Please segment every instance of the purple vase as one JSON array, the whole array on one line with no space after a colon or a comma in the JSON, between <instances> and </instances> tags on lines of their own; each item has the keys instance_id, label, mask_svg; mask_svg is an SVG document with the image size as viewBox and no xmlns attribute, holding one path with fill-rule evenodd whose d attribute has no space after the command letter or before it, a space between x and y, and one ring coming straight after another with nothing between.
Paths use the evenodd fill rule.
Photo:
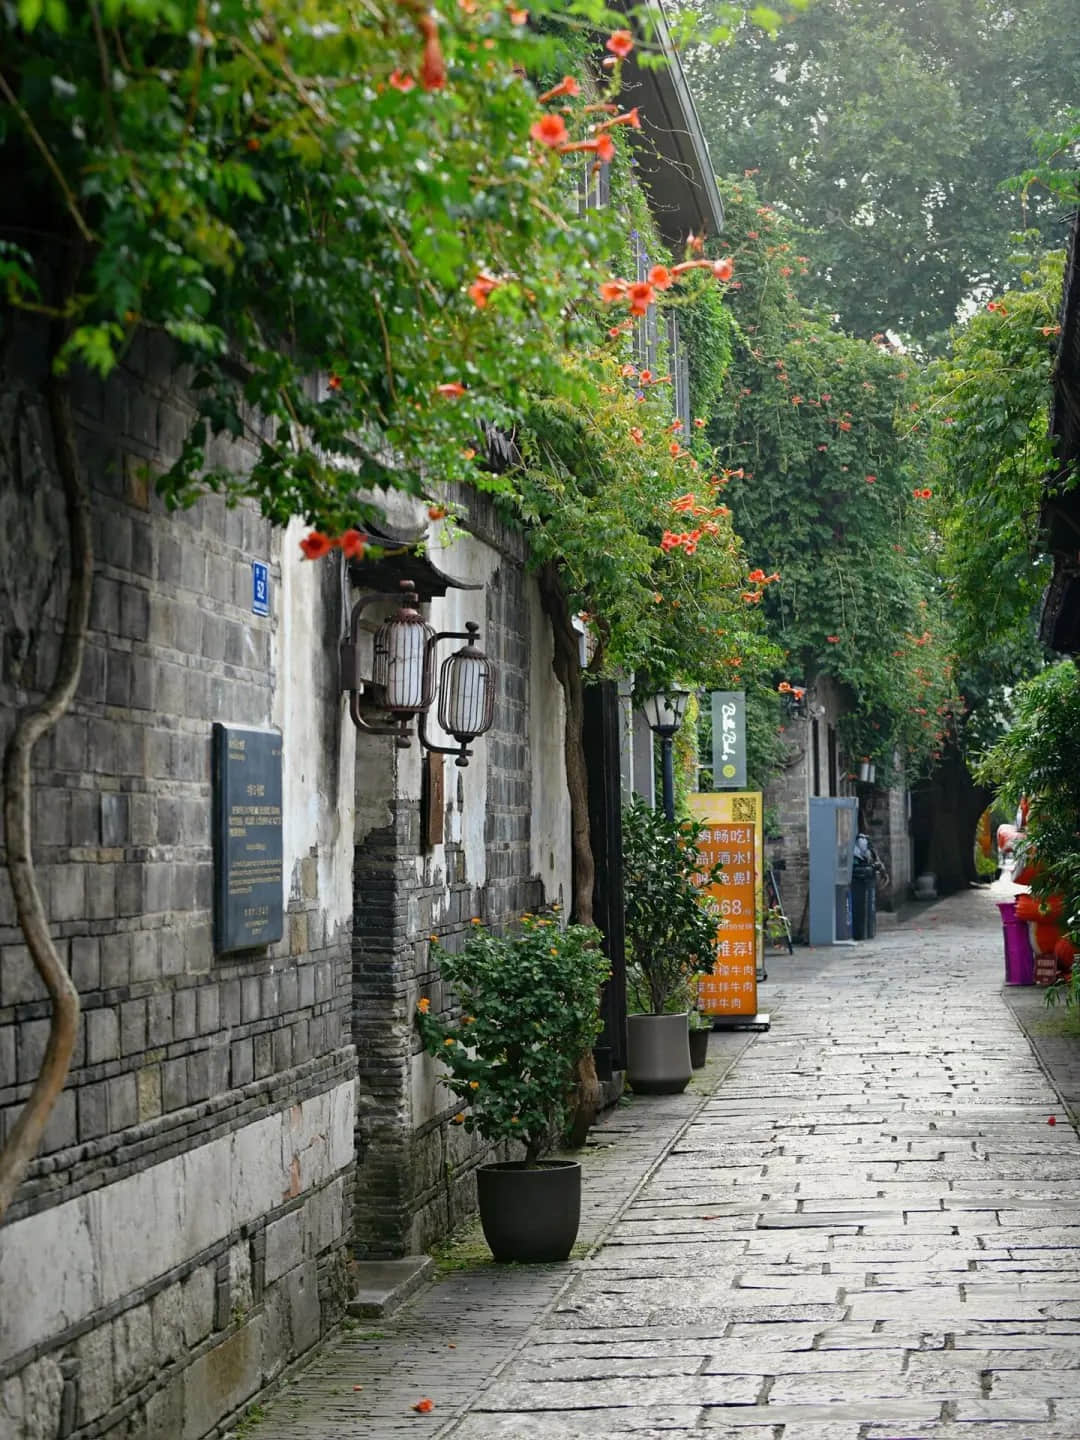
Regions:
<instances>
[{"instance_id":1,"label":"purple vase","mask_svg":"<svg viewBox=\"0 0 1080 1440\"><path fill-rule=\"evenodd\" d=\"M1006 984L1031 986L1034 982L1034 960L1027 924L1015 917L1015 902L996 902L1002 919L1005 957L1005 980Z\"/></svg>"}]
</instances>

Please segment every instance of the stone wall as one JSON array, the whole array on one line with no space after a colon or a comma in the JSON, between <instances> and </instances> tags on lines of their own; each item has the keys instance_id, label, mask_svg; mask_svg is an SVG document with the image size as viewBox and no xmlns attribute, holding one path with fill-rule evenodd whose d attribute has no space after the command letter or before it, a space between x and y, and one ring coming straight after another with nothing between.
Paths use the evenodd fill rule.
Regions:
<instances>
[{"instance_id":1,"label":"stone wall","mask_svg":"<svg viewBox=\"0 0 1080 1440\"><path fill-rule=\"evenodd\" d=\"M569 900L569 813L562 758L563 730L561 695L551 669L551 637L535 582L526 572L521 538L478 502L469 519L476 536L459 538L444 552L436 539L431 553L445 572L484 587L477 591L451 591L430 605L429 620L439 629L460 630L468 619L482 625L481 645L500 668L495 723L463 770L446 757L443 841L425 848L422 829L421 756L417 747L394 751L391 741L361 735L357 761L358 806L353 966L353 1029L359 1058L355 1240L358 1256L394 1256L426 1249L475 1209L475 1166L490 1155L482 1141L447 1123L461 1105L442 1082L440 1066L422 1052L413 1019L418 998L428 995L435 1013L452 1011L455 1001L441 980L430 938L451 950L462 943L474 916L497 929L545 902Z\"/></svg>"},{"instance_id":2,"label":"stone wall","mask_svg":"<svg viewBox=\"0 0 1080 1440\"><path fill-rule=\"evenodd\" d=\"M75 393L79 452L93 495L96 562L89 641L76 703L35 754L35 857L56 942L84 1005L75 1058L40 1151L0 1232L0 1435L159 1437L200 1440L315 1341L336 1316L344 1282L354 1120L354 1065L349 1036L353 733L341 720L334 655L341 599L333 566L300 566L294 535L281 540L250 506L229 510L216 498L170 515L153 493L152 472L175 455L185 424L185 396L175 388L169 346L140 337L107 387L84 376ZM7 743L17 710L35 701L52 676L66 586L65 521L41 390L46 359L37 329L15 328L0 372L0 739ZM215 958L212 947L211 728L214 720L283 730L286 932L268 949ZM49 1006L16 926L6 871L0 869L0 1124L9 1129L31 1089L48 1032ZM270 565L271 615L252 614L252 561ZM220 457L239 468L248 460L239 444Z\"/></svg>"},{"instance_id":3,"label":"stone wall","mask_svg":"<svg viewBox=\"0 0 1080 1440\"><path fill-rule=\"evenodd\" d=\"M879 908L891 910L908 898L913 876L911 860L912 848L908 815L908 791L904 788L896 787L887 791L876 789L864 792L862 800L862 815L875 850L888 871L890 883L886 890L878 889Z\"/></svg>"}]
</instances>

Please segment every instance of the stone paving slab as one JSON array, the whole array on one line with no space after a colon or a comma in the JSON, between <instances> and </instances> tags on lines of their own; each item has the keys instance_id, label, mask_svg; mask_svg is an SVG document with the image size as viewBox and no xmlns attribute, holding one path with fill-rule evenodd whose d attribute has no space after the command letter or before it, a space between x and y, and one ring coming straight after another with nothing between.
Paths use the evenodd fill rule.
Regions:
<instances>
[{"instance_id":1,"label":"stone paving slab","mask_svg":"<svg viewBox=\"0 0 1080 1440\"><path fill-rule=\"evenodd\" d=\"M465 1271L410 1304L378 1340L344 1336L279 1403L251 1440L388 1440L405 1429L441 1440L665 1440L693 1436L724 1440L1080 1440L1080 1145L1065 1108L1001 995L1001 934L992 894L981 890L940 903L869 944L771 958L768 996L774 1029L745 1046L726 1082L676 1100L638 1101L621 1114L604 1204L590 1219L589 1237L604 1241L590 1259L562 1268ZM406 1411L418 1393L431 1395L438 1408L423 1418ZM1076 1095L1080 1102L1080 1038L1077 1034ZM352 1382L372 1388L354 1400Z\"/></svg>"}]
</instances>

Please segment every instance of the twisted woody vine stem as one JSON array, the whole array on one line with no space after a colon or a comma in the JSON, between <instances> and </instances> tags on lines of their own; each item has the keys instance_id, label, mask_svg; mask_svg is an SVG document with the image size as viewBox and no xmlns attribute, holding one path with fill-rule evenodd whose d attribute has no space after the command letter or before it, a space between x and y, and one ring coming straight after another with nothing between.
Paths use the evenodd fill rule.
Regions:
<instances>
[{"instance_id":1,"label":"twisted woody vine stem","mask_svg":"<svg viewBox=\"0 0 1080 1440\"><path fill-rule=\"evenodd\" d=\"M4 769L4 817L7 867L19 922L34 965L53 1000L48 1040L39 1075L0 1154L0 1221L40 1144L55 1100L64 1085L76 1041L80 1008L79 995L53 943L33 861L31 768L34 748L67 711L79 683L89 616L93 573L93 554L90 495L78 462L70 398L66 383L53 375L48 382L47 395L57 465L65 493L70 569L68 595L59 657L52 685L39 705L22 713L6 750Z\"/></svg>"}]
</instances>

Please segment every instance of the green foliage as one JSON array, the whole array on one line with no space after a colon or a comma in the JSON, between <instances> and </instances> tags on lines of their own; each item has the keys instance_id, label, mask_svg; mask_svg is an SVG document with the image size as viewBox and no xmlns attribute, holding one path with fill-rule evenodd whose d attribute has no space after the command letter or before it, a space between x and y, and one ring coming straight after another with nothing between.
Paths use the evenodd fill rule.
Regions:
<instances>
[{"instance_id":1,"label":"green foliage","mask_svg":"<svg viewBox=\"0 0 1080 1440\"><path fill-rule=\"evenodd\" d=\"M812 292L846 327L864 336L888 329L932 346L946 333L967 296L1011 283L1017 271L1010 257L1009 233L1030 223L1052 244L1060 233L1060 199L1044 189L1031 191L1026 209L1000 185L1030 164L1032 128L1061 132L1061 117L1080 91L1080 49L1064 40L1075 32L1075 0L858 0L818 0L788 19L777 37L743 24L729 46L703 45L691 50L687 67L715 164L724 172L755 174L761 194L814 232ZM1067 150L1048 163L1058 173L1070 164ZM705 0L702 31L717 6Z\"/></svg>"},{"instance_id":2,"label":"green foliage","mask_svg":"<svg viewBox=\"0 0 1080 1440\"><path fill-rule=\"evenodd\" d=\"M801 304L792 286L810 265L791 226L744 181L726 185L729 242L739 280L729 299L738 334L732 364L714 405L710 433L725 468L725 493L752 563L780 575L760 590L769 635L787 656L781 677L797 685L826 673L846 687L854 707L844 723L846 752L854 759L871 758L888 779L897 747L912 770L940 750L951 705L948 636L939 595L926 572L927 521L916 363L881 340L861 341L836 331L823 316Z\"/></svg>"},{"instance_id":3,"label":"green foliage","mask_svg":"<svg viewBox=\"0 0 1080 1440\"><path fill-rule=\"evenodd\" d=\"M561 927L558 919L524 915L518 933L501 937L478 925L460 952L435 951L443 976L453 987L462 1010L459 1019L449 1021L418 1009L417 1022L426 1050L450 1069L449 1087L465 1104L457 1123L491 1141L520 1141L530 1164L546 1151L566 1122L576 1066L591 1046L599 1029L598 989L609 972L596 929L583 926Z\"/></svg>"},{"instance_id":4,"label":"green foliage","mask_svg":"<svg viewBox=\"0 0 1080 1440\"><path fill-rule=\"evenodd\" d=\"M717 882L719 866L703 872L697 840L703 827L696 819L668 821L664 814L635 797L623 814L623 847L626 932L633 1002L654 1014L691 1007L690 983L694 974L712 967L718 922L716 910L704 887Z\"/></svg>"},{"instance_id":5,"label":"green foliage","mask_svg":"<svg viewBox=\"0 0 1080 1440\"><path fill-rule=\"evenodd\" d=\"M551 352L595 335L593 297L618 218L593 211L579 224L562 157L528 139L539 108L521 67L538 74L560 53L557 41L495 9L471 14L455 6L438 28L448 74L445 89L397 88L397 77L421 74L426 8L390 0L369 4L223 0L209 12L201 0L111 6L123 29L98 25L94 7L0 10L5 67L17 103L4 111L5 151L27 186L19 204L77 260L63 286L53 278L44 245L33 269L6 262L8 295L32 305L35 286L72 327L61 364L78 360L106 375L140 331L164 331L193 370L198 407L182 457L161 483L172 502L186 505L206 488L255 499L275 522L299 513L335 535L371 512L356 497L360 488L421 487L425 473L482 486L491 480L474 462L481 422L512 425L525 389L559 386ZM252 441L259 457L248 474L218 439ZM483 307L468 292L482 270L501 282ZM603 7L581 4L559 12L604 24ZM570 128L587 134L584 97L571 104ZM440 394L441 384L463 384L465 395Z\"/></svg>"},{"instance_id":6,"label":"green foliage","mask_svg":"<svg viewBox=\"0 0 1080 1440\"><path fill-rule=\"evenodd\" d=\"M92 6L0 8L5 67L14 102L0 112L6 154L20 175L19 206L33 208L40 241L32 255L12 238L0 200L0 281L12 303L62 317L71 330L58 364L83 363L105 376L146 333L166 333L191 372L196 405L180 459L158 483L171 504L188 505L207 489L254 500L275 523L298 514L332 536L376 518L382 490L495 490L530 531L535 564L556 563L572 608L593 616L595 673L647 669L650 683L712 681L728 659L752 664L755 630L738 616L742 561L727 518L707 488L708 446L671 436L670 389L656 383L639 401L635 326L624 299L602 305L598 285L630 267L627 232L652 226L620 126L612 129L614 206L580 208L579 185L594 157L559 153L529 137L540 115L563 116L574 141L593 134L589 100L618 97L621 71L600 72L597 35L628 20L592 0L532 5L524 27L505 9L451 6L437 23L446 87L420 85L429 14L416 0L375 0L360 9L342 0L222 0L209 11L201 0L111 0L99 21ZM714 276L694 270L657 296L652 314L662 336L666 307L679 305L704 384L718 384L730 347L730 326ZM694 491L703 533L700 555L660 549L679 495ZM525 462L520 470L492 474L484 436L490 426L517 437ZM526 74L557 80L572 73L584 89L544 108ZM655 13L647 5L631 10L641 54L653 45ZM50 258L57 243L75 259L64 280Z\"/></svg>"},{"instance_id":7,"label":"green foliage","mask_svg":"<svg viewBox=\"0 0 1080 1440\"><path fill-rule=\"evenodd\" d=\"M1064 258L1057 253L1040 258L1022 277L1022 284L995 297L953 332L948 354L928 369L923 404L929 427L928 479L935 490L933 512L940 541L939 564L949 601L958 653L980 694L1013 682L1041 661L1036 633L1037 613L1051 567L1039 548L1037 525L1045 478L1055 468L1048 424Z\"/></svg>"},{"instance_id":8,"label":"green foliage","mask_svg":"<svg viewBox=\"0 0 1080 1440\"><path fill-rule=\"evenodd\" d=\"M1013 725L987 753L977 771L977 778L996 787L999 799L1008 810L1014 810L1025 795L1030 805L1027 833L1028 845L1038 857L1039 867L1032 884L1033 892L1043 897L1060 893L1064 898L1064 926L1073 937L1080 935L1080 670L1069 660L1050 667L1016 688Z\"/></svg>"},{"instance_id":9,"label":"green foliage","mask_svg":"<svg viewBox=\"0 0 1080 1440\"><path fill-rule=\"evenodd\" d=\"M635 673L642 694L675 682L716 686L731 673L732 658L753 673L768 651L761 628L739 597L745 586L745 562L726 507L719 502L709 476L710 448L696 436L672 438L669 391L659 384L642 385L640 371L629 356L625 337L601 351L564 359L564 371L580 375L574 403L562 396L538 397L526 404L520 442L524 464L514 479L516 495L510 503L528 525L533 564L557 563L571 610L587 619L593 641L591 675ZM701 532L692 554L684 547L663 548L665 534L690 532L692 526Z\"/></svg>"}]
</instances>

